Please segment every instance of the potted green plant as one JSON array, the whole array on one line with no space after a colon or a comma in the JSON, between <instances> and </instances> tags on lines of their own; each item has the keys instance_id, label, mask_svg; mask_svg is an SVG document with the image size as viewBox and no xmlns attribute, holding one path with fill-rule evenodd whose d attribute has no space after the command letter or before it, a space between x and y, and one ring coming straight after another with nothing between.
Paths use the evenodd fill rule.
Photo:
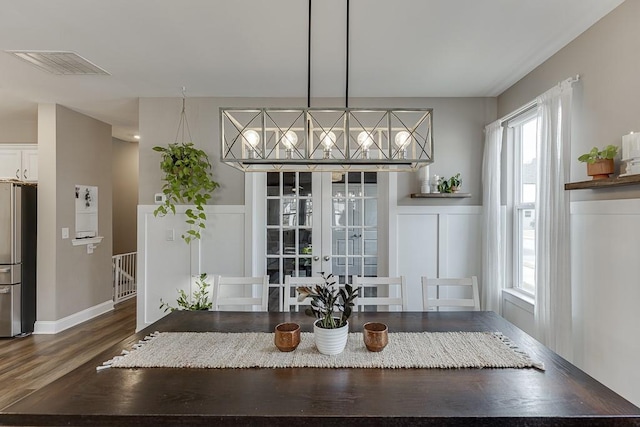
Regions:
<instances>
[{"instance_id":1,"label":"potted green plant","mask_svg":"<svg viewBox=\"0 0 640 427\"><path fill-rule=\"evenodd\" d=\"M208 289L210 285L206 282L207 274L203 272L196 281L196 291L190 296L183 290L178 290L177 307L174 307L160 299L161 304L159 309L163 309L165 312L170 311L172 312L176 310L210 310L212 307L212 302L209 297Z\"/></svg>"},{"instance_id":2,"label":"potted green plant","mask_svg":"<svg viewBox=\"0 0 640 427\"><path fill-rule=\"evenodd\" d=\"M205 228L206 214L203 207L211 197L210 193L220 186L213 180L210 172L211 164L206 153L195 147L192 142L171 143L166 147L157 146L152 149L162 154L160 166L164 174L162 191L165 196L165 202L154 211L155 216L164 216L170 211L175 215L177 204L195 204L195 210L190 208L185 211L187 218L186 222L190 228L182 237L187 244L194 239L201 239L200 231Z\"/></svg>"},{"instance_id":3,"label":"potted green plant","mask_svg":"<svg viewBox=\"0 0 640 427\"><path fill-rule=\"evenodd\" d=\"M444 177L439 178L437 186L439 193L454 193L458 191L462 183L462 180L459 172L457 174L446 180Z\"/></svg>"},{"instance_id":4,"label":"potted green plant","mask_svg":"<svg viewBox=\"0 0 640 427\"><path fill-rule=\"evenodd\" d=\"M298 300L302 302L307 298L311 299L310 307L305 310L306 314L318 318L314 323L314 338L319 352L328 355L340 354L345 348L348 336L348 319L351 315L358 289L348 284L339 289L335 286L335 281L333 274L326 275L321 271L325 283L310 287L297 287Z\"/></svg>"},{"instance_id":5,"label":"potted green plant","mask_svg":"<svg viewBox=\"0 0 640 427\"><path fill-rule=\"evenodd\" d=\"M460 173L455 174L457 175L452 176L449 180L449 187L452 193L456 193L459 189L462 183L462 180L460 176Z\"/></svg>"},{"instance_id":6,"label":"potted green plant","mask_svg":"<svg viewBox=\"0 0 640 427\"><path fill-rule=\"evenodd\" d=\"M608 178L610 174L614 173L614 159L618 151L618 147L614 145L608 145L603 149L599 151L597 147L593 147L589 152L578 157L578 161L587 163L587 174L592 177L593 180Z\"/></svg>"}]
</instances>

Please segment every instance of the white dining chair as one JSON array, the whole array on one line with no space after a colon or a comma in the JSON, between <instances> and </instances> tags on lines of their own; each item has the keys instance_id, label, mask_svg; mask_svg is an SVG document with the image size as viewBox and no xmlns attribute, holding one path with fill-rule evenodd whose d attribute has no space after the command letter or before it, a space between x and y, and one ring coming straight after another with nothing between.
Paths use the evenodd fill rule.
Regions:
<instances>
[{"instance_id":1,"label":"white dining chair","mask_svg":"<svg viewBox=\"0 0 640 427\"><path fill-rule=\"evenodd\" d=\"M233 307L233 310L250 311L246 309L250 306L252 311L258 308L258 311L267 311L268 297L269 287L268 276L249 277L239 277L217 276L214 282L214 286L212 306L212 310L220 311L222 307ZM255 292L257 286L258 292Z\"/></svg>"},{"instance_id":2,"label":"white dining chair","mask_svg":"<svg viewBox=\"0 0 640 427\"><path fill-rule=\"evenodd\" d=\"M388 309L394 307L403 311L407 309L408 305L405 276L393 277L362 277L353 275L352 280L353 288L360 287L355 304L358 311L364 311L366 307L370 307L375 306L377 310L384 306ZM375 292L375 296L370 294Z\"/></svg>"},{"instance_id":3,"label":"white dining chair","mask_svg":"<svg viewBox=\"0 0 640 427\"><path fill-rule=\"evenodd\" d=\"M295 277L288 275L285 276L284 297L284 311L299 311L300 307L309 306L310 304L310 298L307 298L302 301L298 301L298 294L295 289L300 286L305 286L312 287L319 284L324 284L325 280L321 276L303 277ZM337 287L337 280L336 285Z\"/></svg>"},{"instance_id":4,"label":"white dining chair","mask_svg":"<svg viewBox=\"0 0 640 427\"><path fill-rule=\"evenodd\" d=\"M464 309L476 311L480 311L480 304L477 277L473 276L465 278L430 278L421 276L423 300L423 308L426 310L432 310L441 311L442 307L449 308Z\"/></svg>"}]
</instances>

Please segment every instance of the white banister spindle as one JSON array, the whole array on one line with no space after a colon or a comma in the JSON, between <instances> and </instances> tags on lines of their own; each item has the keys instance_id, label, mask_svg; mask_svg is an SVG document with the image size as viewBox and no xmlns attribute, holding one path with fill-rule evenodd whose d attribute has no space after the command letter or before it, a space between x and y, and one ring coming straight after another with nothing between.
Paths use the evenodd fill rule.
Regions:
<instances>
[{"instance_id":1,"label":"white banister spindle","mask_svg":"<svg viewBox=\"0 0 640 427\"><path fill-rule=\"evenodd\" d=\"M137 255L136 251L129 253L116 255L112 256L114 289L114 304L135 296L137 292L137 276L136 271L137 261L136 263Z\"/></svg>"}]
</instances>

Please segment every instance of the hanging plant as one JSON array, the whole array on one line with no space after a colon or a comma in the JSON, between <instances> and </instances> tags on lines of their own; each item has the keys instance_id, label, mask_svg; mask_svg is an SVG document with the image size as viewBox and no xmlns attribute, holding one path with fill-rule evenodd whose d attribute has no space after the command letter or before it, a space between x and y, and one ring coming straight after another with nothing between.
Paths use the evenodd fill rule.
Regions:
<instances>
[{"instance_id":1,"label":"hanging plant","mask_svg":"<svg viewBox=\"0 0 640 427\"><path fill-rule=\"evenodd\" d=\"M176 213L175 205L182 204L195 205L195 209L190 208L185 211L187 218L186 222L191 227L182 237L187 244L192 240L201 238L200 230L205 228L206 214L203 207L211 197L210 193L220 186L213 180L210 171L211 165L207 155L204 151L197 148L191 142L171 143L166 147L157 146L152 149L163 154L160 166L164 174L162 191L165 196L165 202L154 211L155 216L163 216L170 212Z\"/></svg>"},{"instance_id":2,"label":"hanging plant","mask_svg":"<svg viewBox=\"0 0 640 427\"><path fill-rule=\"evenodd\" d=\"M185 211L187 218L186 222L189 226L189 230L181 236L188 245L192 240L201 238L200 231L205 228L206 214L203 207L211 197L210 193L220 186L213 180L210 171L212 167L207 154L202 150L196 148L193 144L186 115L186 104L185 87L183 87L182 109L175 142L165 147L156 146L152 149L162 154L160 166L164 174L162 191L165 196L165 202L154 211L154 216L165 216L170 210L175 216L176 210L174 205L181 204L195 205L195 210L190 208ZM178 135L182 136L182 143L178 143ZM185 132L189 138L185 140Z\"/></svg>"}]
</instances>

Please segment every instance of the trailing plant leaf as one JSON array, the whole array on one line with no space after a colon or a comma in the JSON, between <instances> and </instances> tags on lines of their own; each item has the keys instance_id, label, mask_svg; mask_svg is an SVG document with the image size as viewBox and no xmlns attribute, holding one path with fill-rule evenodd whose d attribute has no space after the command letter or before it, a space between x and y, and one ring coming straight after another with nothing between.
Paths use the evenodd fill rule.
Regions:
<instances>
[{"instance_id":1,"label":"trailing plant leaf","mask_svg":"<svg viewBox=\"0 0 640 427\"><path fill-rule=\"evenodd\" d=\"M160 299L161 304L159 308L164 310L165 312L170 311L172 312L176 310L209 310L212 306L212 302L209 298L208 288L210 285L206 282L207 274L203 272L196 281L197 289L190 298L184 290L178 290L177 307L174 307Z\"/></svg>"},{"instance_id":2,"label":"trailing plant leaf","mask_svg":"<svg viewBox=\"0 0 640 427\"><path fill-rule=\"evenodd\" d=\"M204 211L204 206L211 197L210 193L220 186L213 180L210 172L211 164L207 155L203 150L197 149L192 142L171 143L167 147L153 146L154 151L160 152L162 156L160 166L164 174L162 191L165 196L165 202L154 210L154 216L165 216L170 210L173 214L177 213L174 205L181 204L195 205L196 210L190 208L185 211L186 221L192 228L181 236L187 244L194 239L201 239L199 230L205 228L206 215ZM193 231L194 226L197 230Z\"/></svg>"}]
</instances>

